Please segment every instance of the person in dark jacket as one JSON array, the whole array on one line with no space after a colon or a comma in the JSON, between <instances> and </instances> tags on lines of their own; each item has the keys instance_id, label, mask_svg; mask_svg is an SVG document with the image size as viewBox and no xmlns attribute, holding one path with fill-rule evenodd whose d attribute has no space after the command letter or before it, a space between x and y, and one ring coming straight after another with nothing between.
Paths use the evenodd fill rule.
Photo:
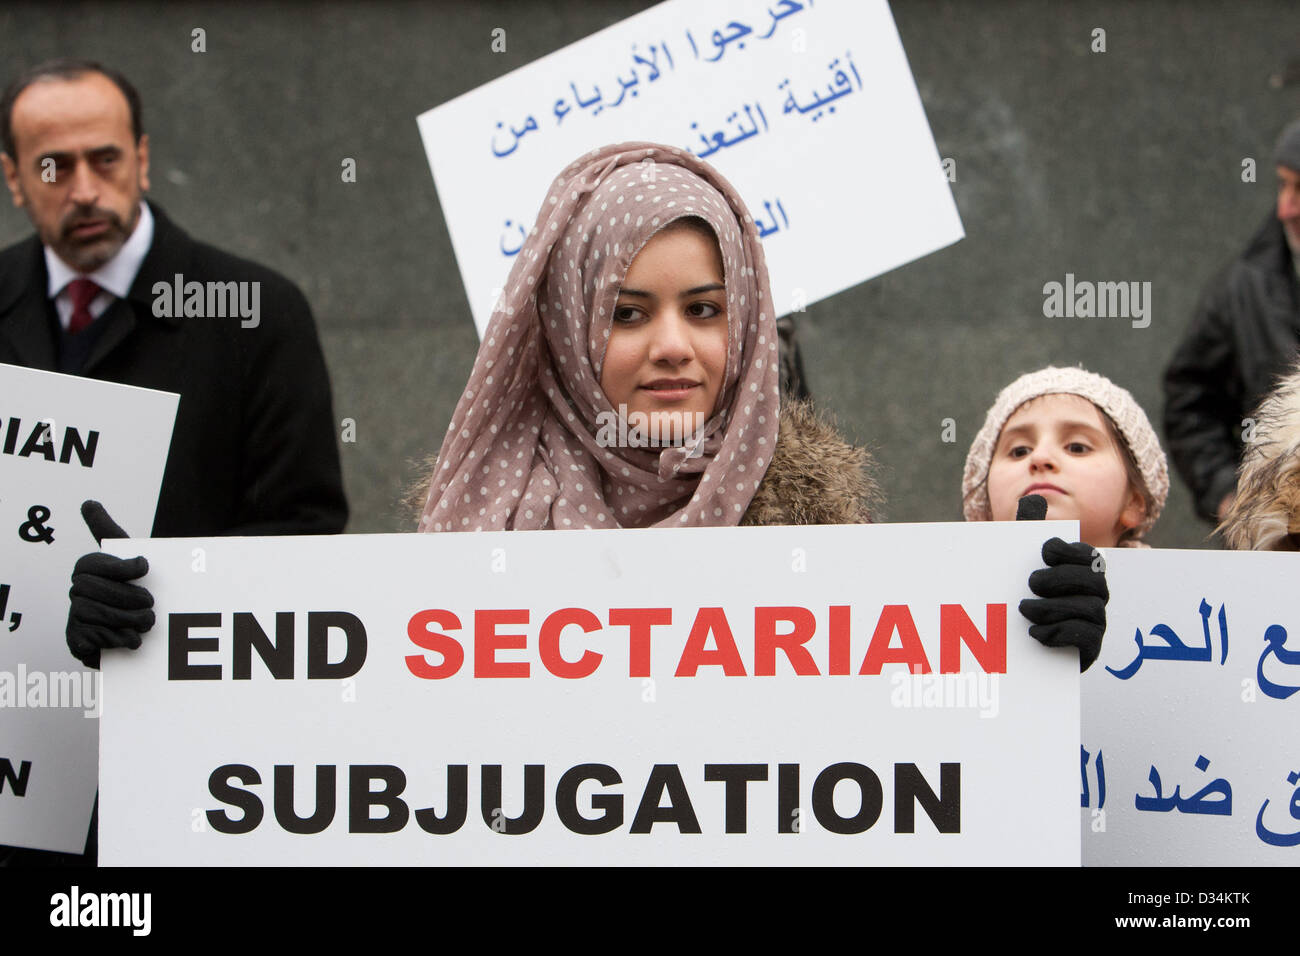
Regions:
<instances>
[{"instance_id":1,"label":"person in dark jacket","mask_svg":"<svg viewBox=\"0 0 1300 956\"><path fill-rule=\"evenodd\" d=\"M1300 280L1296 277L1300 251L1300 119L1284 128L1275 152L1278 191L1276 207L1242 254L1217 275L1202 295L1190 327L1164 373L1166 441L1176 469L1193 492L1196 511L1203 519L1217 523L1225 517L1235 496L1238 462L1251 426L1248 415L1292 363L1300 345Z\"/></svg>"},{"instance_id":2,"label":"person in dark jacket","mask_svg":"<svg viewBox=\"0 0 1300 956\"><path fill-rule=\"evenodd\" d=\"M59 60L30 69L11 83L0 100L0 164L15 205L25 211L38 234L0 253L0 362L176 393L181 397L152 529L152 537L338 533L347 519L327 372L309 305L295 285L271 270L191 239L158 207L142 200L149 185L149 143L142 129L139 95L124 76L90 61ZM148 568L141 558L124 560L101 554L83 557L74 576L68 630L70 647L87 666L98 666L99 647L140 644L137 632L108 624L118 610L104 605L105 588L126 588ZM94 863L94 823L86 857L0 849L0 863ZM105 514L86 516L97 539L122 534ZM134 603L125 612L137 626L152 622L152 610Z\"/></svg>"},{"instance_id":3,"label":"person in dark jacket","mask_svg":"<svg viewBox=\"0 0 1300 956\"><path fill-rule=\"evenodd\" d=\"M15 204L26 212L39 234L0 252L0 362L177 393L181 396L152 533L156 537L332 533L341 531L347 518L327 373L310 309L301 292L287 279L266 268L193 240L141 194L148 188L148 138L140 129L138 95L125 79L89 62L58 61L28 70L3 96L3 170ZM189 294L198 287L204 289L203 304ZM210 303L218 306L216 315L201 314Z\"/></svg>"}]
</instances>

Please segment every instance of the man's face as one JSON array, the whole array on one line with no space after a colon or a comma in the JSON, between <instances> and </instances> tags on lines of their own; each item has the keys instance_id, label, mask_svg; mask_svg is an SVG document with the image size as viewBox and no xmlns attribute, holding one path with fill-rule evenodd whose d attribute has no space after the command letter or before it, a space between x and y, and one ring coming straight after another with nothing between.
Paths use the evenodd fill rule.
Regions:
<instances>
[{"instance_id":1,"label":"man's face","mask_svg":"<svg viewBox=\"0 0 1300 956\"><path fill-rule=\"evenodd\" d=\"M1294 255L1300 258L1300 172L1281 165L1276 167L1278 182L1277 217L1281 221L1289 245Z\"/></svg>"},{"instance_id":2,"label":"man's face","mask_svg":"<svg viewBox=\"0 0 1300 956\"><path fill-rule=\"evenodd\" d=\"M24 209L43 242L75 271L92 272L114 257L137 225L142 192L148 189L148 137L133 142L128 102L118 88L103 74L88 73L74 80L38 80L22 92L13 104L12 121L16 156L0 155L14 205Z\"/></svg>"}]
</instances>

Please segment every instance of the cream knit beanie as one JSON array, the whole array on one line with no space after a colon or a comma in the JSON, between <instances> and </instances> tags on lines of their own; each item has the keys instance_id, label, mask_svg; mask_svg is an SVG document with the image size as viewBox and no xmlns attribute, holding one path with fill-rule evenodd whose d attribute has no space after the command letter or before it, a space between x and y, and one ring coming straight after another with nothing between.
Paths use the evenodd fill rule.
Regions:
<instances>
[{"instance_id":1,"label":"cream knit beanie","mask_svg":"<svg viewBox=\"0 0 1300 956\"><path fill-rule=\"evenodd\" d=\"M1049 367L1021 376L999 393L971 447L966 462L962 488L965 520L992 520L986 481L992 456L1005 423L1018 408L1032 399L1049 394L1073 394L1089 400L1109 417L1133 456L1153 505L1134 534L1141 538L1155 523L1167 499L1169 482L1166 459L1147 416L1129 392L1102 376L1077 368Z\"/></svg>"}]
</instances>

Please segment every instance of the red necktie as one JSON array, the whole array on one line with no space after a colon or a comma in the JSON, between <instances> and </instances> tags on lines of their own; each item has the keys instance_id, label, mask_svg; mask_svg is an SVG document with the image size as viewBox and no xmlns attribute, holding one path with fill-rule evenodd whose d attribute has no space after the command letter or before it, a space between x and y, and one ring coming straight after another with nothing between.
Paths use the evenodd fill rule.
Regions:
<instances>
[{"instance_id":1,"label":"red necktie","mask_svg":"<svg viewBox=\"0 0 1300 956\"><path fill-rule=\"evenodd\" d=\"M74 335L81 332L93 322L94 318L89 310L89 305L100 292L100 287L90 279L78 278L70 282L67 287L69 292L73 308L68 329L69 333Z\"/></svg>"}]
</instances>

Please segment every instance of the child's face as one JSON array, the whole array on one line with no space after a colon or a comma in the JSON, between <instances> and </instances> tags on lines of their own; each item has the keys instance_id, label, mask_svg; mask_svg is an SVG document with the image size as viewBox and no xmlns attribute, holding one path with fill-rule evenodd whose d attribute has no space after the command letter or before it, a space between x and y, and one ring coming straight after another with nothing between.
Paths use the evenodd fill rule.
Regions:
<instances>
[{"instance_id":1,"label":"child's face","mask_svg":"<svg viewBox=\"0 0 1300 956\"><path fill-rule=\"evenodd\" d=\"M1144 515L1141 494L1130 486L1121 450L1117 447L1100 412L1089 400L1073 394L1052 394L1033 399L1016 410L1003 427L989 469L987 487L994 521L1014 520L1019 499L1027 494L1041 494L1048 503L1047 519L1078 519L1082 540L1094 547L1113 547L1124 530L1138 525Z\"/></svg>"},{"instance_id":2,"label":"child's face","mask_svg":"<svg viewBox=\"0 0 1300 956\"><path fill-rule=\"evenodd\" d=\"M651 239L632 262L618 296L599 381L612 406L647 415L653 428L669 431L669 420L676 418L677 434L691 435L713 411L725 378L728 340L728 322L721 256L716 242L685 226L670 226Z\"/></svg>"}]
</instances>

